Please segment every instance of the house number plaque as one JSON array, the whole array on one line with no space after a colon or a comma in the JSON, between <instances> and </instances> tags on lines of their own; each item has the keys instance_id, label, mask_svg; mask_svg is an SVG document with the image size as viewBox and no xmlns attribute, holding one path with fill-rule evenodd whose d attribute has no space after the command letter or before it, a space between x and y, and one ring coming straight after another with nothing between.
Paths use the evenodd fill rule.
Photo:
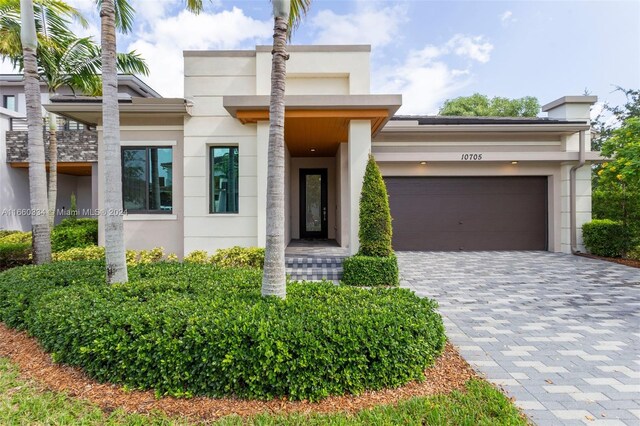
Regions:
<instances>
[{"instance_id":1,"label":"house number plaque","mask_svg":"<svg viewBox=\"0 0 640 426\"><path fill-rule=\"evenodd\" d=\"M465 153L461 155L461 160L464 161L479 161L483 159L483 154L481 153Z\"/></svg>"}]
</instances>

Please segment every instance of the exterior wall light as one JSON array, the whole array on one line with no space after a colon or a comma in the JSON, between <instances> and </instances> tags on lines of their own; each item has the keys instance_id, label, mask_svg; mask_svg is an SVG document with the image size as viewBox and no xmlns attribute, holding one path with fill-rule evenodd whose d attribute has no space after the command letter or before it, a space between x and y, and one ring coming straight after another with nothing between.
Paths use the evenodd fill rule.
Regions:
<instances>
[{"instance_id":1,"label":"exterior wall light","mask_svg":"<svg viewBox=\"0 0 640 426\"><path fill-rule=\"evenodd\" d=\"M518 164L518 161L513 161L510 163L514 165Z\"/></svg>"},{"instance_id":2,"label":"exterior wall light","mask_svg":"<svg viewBox=\"0 0 640 426\"><path fill-rule=\"evenodd\" d=\"M420 163L421 165L425 165L428 163L425 161L421 161Z\"/></svg>"},{"instance_id":3,"label":"exterior wall light","mask_svg":"<svg viewBox=\"0 0 640 426\"><path fill-rule=\"evenodd\" d=\"M311 152L316 152L316 149L315 148L311 148L310 151Z\"/></svg>"}]
</instances>

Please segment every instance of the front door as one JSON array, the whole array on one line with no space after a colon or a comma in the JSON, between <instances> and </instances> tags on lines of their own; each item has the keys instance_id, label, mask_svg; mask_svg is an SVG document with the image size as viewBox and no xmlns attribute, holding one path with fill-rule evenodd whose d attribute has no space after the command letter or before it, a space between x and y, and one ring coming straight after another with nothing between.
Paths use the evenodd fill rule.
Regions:
<instances>
[{"instance_id":1,"label":"front door","mask_svg":"<svg viewBox=\"0 0 640 426\"><path fill-rule=\"evenodd\" d=\"M327 222L328 213L327 204L327 169L300 169L300 238L312 238L325 239L328 237L327 228L328 230Z\"/></svg>"}]
</instances>

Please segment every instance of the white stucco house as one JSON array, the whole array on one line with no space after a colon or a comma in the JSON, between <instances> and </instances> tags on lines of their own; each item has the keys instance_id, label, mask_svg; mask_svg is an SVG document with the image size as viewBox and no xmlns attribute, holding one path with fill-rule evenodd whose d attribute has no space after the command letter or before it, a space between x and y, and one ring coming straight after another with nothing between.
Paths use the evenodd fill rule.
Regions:
<instances>
[{"instance_id":1,"label":"white stucco house","mask_svg":"<svg viewBox=\"0 0 640 426\"><path fill-rule=\"evenodd\" d=\"M351 253L358 251L358 205L364 170L369 153L375 157L388 187L394 230L393 242L395 250L545 250L570 253L572 246L572 216L575 220L575 249L582 250L580 226L591 219L591 162L601 160L599 153L590 151L589 107L597 100L592 96L565 96L543 106L544 118L501 118L417 116L396 116L403 100L399 94L370 94L370 46L291 46L286 89L285 164L286 240L331 239ZM265 242L266 187L271 46L259 46L252 50L184 52L184 99L129 97L120 102L126 247L144 250L156 246L183 255L195 250L213 251L230 246L263 246ZM44 108L64 117L96 128L101 141L101 107L98 100L56 97ZM98 159L93 176L95 208L102 209L105 183L99 177L103 150L98 142Z\"/></svg>"}]
</instances>

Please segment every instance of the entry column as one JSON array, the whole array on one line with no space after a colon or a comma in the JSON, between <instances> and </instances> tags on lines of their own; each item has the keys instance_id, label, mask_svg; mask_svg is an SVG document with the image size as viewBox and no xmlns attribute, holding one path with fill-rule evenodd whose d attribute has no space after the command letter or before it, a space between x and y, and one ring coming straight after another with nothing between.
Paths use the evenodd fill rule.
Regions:
<instances>
[{"instance_id":1,"label":"entry column","mask_svg":"<svg viewBox=\"0 0 640 426\"><path fill-rule=\"evenodd\" d=\"M349 126L348 154L349 188L349 216L350 220L349 225L349 250L351 255L357 253L359 246L359 240L358 236L359 228L359 204L364 175L369 154L371 150L371 122L368 120L351 120Z\"/></svg>"},{"instance_id":2,"label":"entry column","mask_svg":"<svg viewBox=\"0 0 640 426\"><path fill-rule=\"evenodd\" d=\"M257 158L257 243L258 247L266 247L266 217L268 161L269 129L269 121L259 121L257 124L256 152Z\"/></svg>"}]
</instances>

